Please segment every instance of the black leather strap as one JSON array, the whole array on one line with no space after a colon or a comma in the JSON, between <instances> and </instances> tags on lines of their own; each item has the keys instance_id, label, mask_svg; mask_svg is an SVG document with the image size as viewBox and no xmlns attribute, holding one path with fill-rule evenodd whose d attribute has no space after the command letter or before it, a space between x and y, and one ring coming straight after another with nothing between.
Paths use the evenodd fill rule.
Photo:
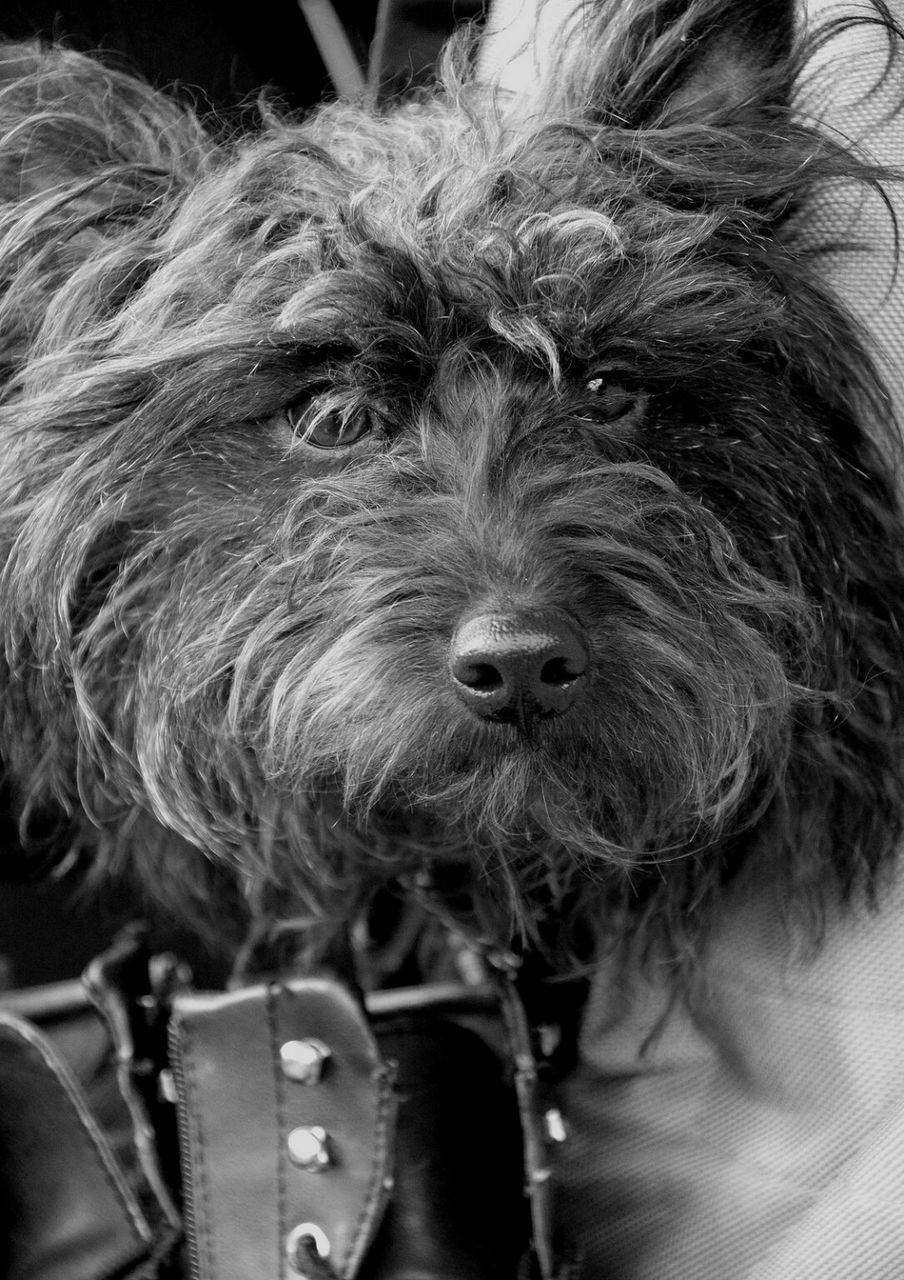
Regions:
<instances>
[{"instance_id":1,"label":"black leather strap","mask_svg":"<svg viewBox=\"0 0 904 1280\"><path fill-rule=\"evenodd\" d=\"M152 1228L68 1066L34 1023L0 1010L0 1195L5 1219L3 1274L9 1280L87 1280L158 1275L157 1261L173 1242L172 1231L164 1241Z\"/></svg>"},{"instance_id":2,"label":"black leather strap","mask_svg":"<svg viewBox=\"0 0 904 1280\"><path fill-rule=\"evenodd\" d=\"M307 1278L354 1276L380 1222L392 1188L392 1149L396 1104L391 1068L383 1061L361 1009L346 987L329 978L311 978L261 985L226 994L177 996L173 1008L171 1048L180 1118L187 1228L192 1255L192 1275L200 1280L246 1280L252 1276ZM321 1045L328 1055L307 1081L295 1071L303 1045Z\"/></svg>"},{"instance_id":3,"label":"black leather strap","mask_svg":"<svg viewBox=\"0 0 904 1280\"><path fill-rule=\"evenodd\" d=\"M283 978L229 992L199 995L173 989L172 981L150 980L140 936L129 933L92 967L90 986L114 1038L120 1087L129 1109L118 1108L118 1166L78 1087L33 1026L8 1014L15 1053L0 1039L0 1104L16 1132L0 1134L7 1152L10 1193L21 1201L14 1257L2 1273L19 1280L165 1280L160 1260L170 1257L175 1236L153 1153L170 1142L173 1099L180 1112L187 1267L165 1275L188 1280L337 1280L563 1280L572 1272L553 1251L545 1180L548 1172L530 1032L515 987L516 970L497 970L495 989L450 983L371 993L366 1010L346 984L330 977ZM169 1021L171 1074L157 1043L157 1028Z\"/></svg>"}]
</instances>

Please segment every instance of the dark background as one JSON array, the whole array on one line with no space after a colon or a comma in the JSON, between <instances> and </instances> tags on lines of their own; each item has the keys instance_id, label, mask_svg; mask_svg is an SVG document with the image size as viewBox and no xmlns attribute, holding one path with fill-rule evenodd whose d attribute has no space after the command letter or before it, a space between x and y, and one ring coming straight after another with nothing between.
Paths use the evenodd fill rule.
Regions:
<instances>
[{"instance_id":1,"label":"dark background","mask_svg":"<svg viewBox=\"0 0 904 1280\"><path fill-rule=\"evenodd\" d=\"M252 0L242 4L209 0L84 0L62 5L51 0L6 0L0 8L0 28L7 38L39 37L61 41L83 51L101 49L121 53L132 67L160 87L176 84L201 93L217 109L226 111L264 86L276 87L291 108L307 107L331 90L327 74L296 0ZM334 5L364 65L375 28L376 0L334 0Z\"/></svg>"},{"instance_id":2,"label":"dark background","mask_svg":"<svg viewBox=\"0 0 904 1280\"><path fill-rule=\"evenodd\" d=\"M213 0L83 0L63 5L52 0L6 0L0 3L0 35L13 39L41 38L83 51L102 50L154 84L188 94L202 113L209 111L227 120L264 89L277 94L289 109L300 112L333 93L326 69L296 0L256 0L242 4ZM154 919L152 910L123 885L87 890L80 875L57 860L22 851L0 792L0 990L74 977L109 941L120 924L137 916L151 916L154 946L174 949L191 959L198 985L216 985L222 980L224 959L168 920ZM480 0L380 0L369 0L333 0L363 71L388 92L429 77L438 49L455 22L475 17L483 9Z\"/></svg>"}]
</instances>

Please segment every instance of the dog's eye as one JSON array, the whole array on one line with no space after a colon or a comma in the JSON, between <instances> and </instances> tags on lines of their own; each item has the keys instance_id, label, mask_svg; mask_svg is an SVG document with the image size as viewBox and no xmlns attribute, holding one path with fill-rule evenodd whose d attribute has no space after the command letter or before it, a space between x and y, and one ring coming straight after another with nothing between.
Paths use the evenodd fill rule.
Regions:
<instances>
[{"instance_id":1,"label":"dog's eye","mask_svg":"<svg viewBox=\"0 0 904 1280\"><path fill-rule=\"evenodd\" d=\"M358 407L350 409L325 408L306 402L300 405L291 406L286 410L287 420L294 434L313 447L326 450L344 448L354 444L375 430L378 423L375 413L368 407Z\"/></svg>"},{"instance_id":2,"label":"dog's eye","mask_svg":"<svg viewBox=\"0 0 904 1280\"><path fill-rule=\"evenodd\" d=\"M590 377L584 385L591 398L593 416L595 420L605 423L628 419L634 420L641 417L646 400L646 394L640 389L627 381L620 380L618 375L601 372Z\"/></svg>"}]
</instances>

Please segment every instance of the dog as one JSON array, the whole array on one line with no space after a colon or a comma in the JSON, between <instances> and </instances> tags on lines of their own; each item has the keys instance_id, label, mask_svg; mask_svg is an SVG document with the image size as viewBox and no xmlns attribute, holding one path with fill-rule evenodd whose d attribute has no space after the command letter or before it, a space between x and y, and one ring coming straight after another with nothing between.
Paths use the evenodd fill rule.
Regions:
<instances>
[{"instance_id":1,"label":"dog","mask_svg":"<svg viewBox=\"0 0 904 1280\"><path fill-rule=\"evenodd\" d=\"M861 328L825 283L806 217L814 195L844 181L875 192L893 176L793 109L808 66L844 22L801 38L784 2L608 0L583 16L521 115L475 76L472 37L457 37L437 86L391 108L331 102L300 123L269 109L252 136L220 136L187 108L102 63L65 50L11 49L1 67L3 451L0 461L0 747L25 829L49 816L101 875L128 870L200 917L214 877L236 885L260 916L302 920L311 953L325 950L389 886L422 886L498 946L541 947L564 967L641 954L679 991L707 966L711 934L727 910L766 890L789 935L817 946L831 920L884 899L902 834L904 526L894 478L900 446L888 396ZM877 3L872 16L896 38L890 13Z\"/></svg>"}]
</instances>

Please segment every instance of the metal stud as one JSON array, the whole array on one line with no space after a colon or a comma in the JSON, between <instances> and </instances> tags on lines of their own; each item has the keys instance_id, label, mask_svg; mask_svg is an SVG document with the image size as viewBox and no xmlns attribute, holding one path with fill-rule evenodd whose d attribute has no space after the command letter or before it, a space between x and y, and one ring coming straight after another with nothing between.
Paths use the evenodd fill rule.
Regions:
<instances>
[{"instance_id":1,"label":"metal stud","mask_svg":"<svg viewBox=\"0 0 904 1280\"><path fill-rule=\"evenodd\" d=\"M562 1114L557 1108L550 1108L545 1112L544 1120L547 1136L550 1141L559 1144L565 1142L567 1138L567 1132Z\"/></svg>"},{"instance_id":2,"label":"metal stud","mask_svg":"<svg viewBox=\"0 0 904 1280\"><path fill-rule=\"evenodd\" d=\"M297 1127L288 1134L287 1143L289 1157L293 1164L308 1172L321 1172L333 1163L329 1145L329 1136L322 1126Z\"/></svg>"},{"instance_id":3,"label":"metal stud","mask_svg":"<svg viewBox=\"0 0 904 1280\"><path fill-rule=\"evenodd\" d=\"M287 1260L291 1268L301 1277L309 1276L309 1265L312 1255L323 1262L329 1257L331 1250L330 1241L321 1227L314 1223L304 1222L294 1227L286 1237L285 1250Z\"/></svg>"},{"instance_id":4,"label":"metal stud","mask_svg":"<svg viewBox=\"0 0 904 1280\"><path fill-rule=\"evenodd\" d=\"M561 1027L554 1024L545 1024L537 1027L540 1053L545 1057L551 1057L559 1047L562 1039Z\"/></svg>"},{"instance_id":5,"label":"metal stud","mask_svg":"<svg viewBox=\"0 0 904 1280\"><path fill-rule=\"evenodd\" d=\"M174 1074L170 1068L165 1068L160 1071L158 1078L158 1095L160 1100L172 1104L177 1104L178 1097Z\"/></svg>"},{"instance_id":6,"label":"metal stud","mask_svg":"<svg viewBox=\"0 0 904 1280\"><path fill-rule=\"evenodd\" d=\"M297 1040L290 1040L281 1046L279 1052L281 1069L284 1075L291 1080L308 1085L317 1084L320 1080L326 1063L331 1056L331 1049L323 1042L315 1037Z\"/></svg>"}]
</instances>

